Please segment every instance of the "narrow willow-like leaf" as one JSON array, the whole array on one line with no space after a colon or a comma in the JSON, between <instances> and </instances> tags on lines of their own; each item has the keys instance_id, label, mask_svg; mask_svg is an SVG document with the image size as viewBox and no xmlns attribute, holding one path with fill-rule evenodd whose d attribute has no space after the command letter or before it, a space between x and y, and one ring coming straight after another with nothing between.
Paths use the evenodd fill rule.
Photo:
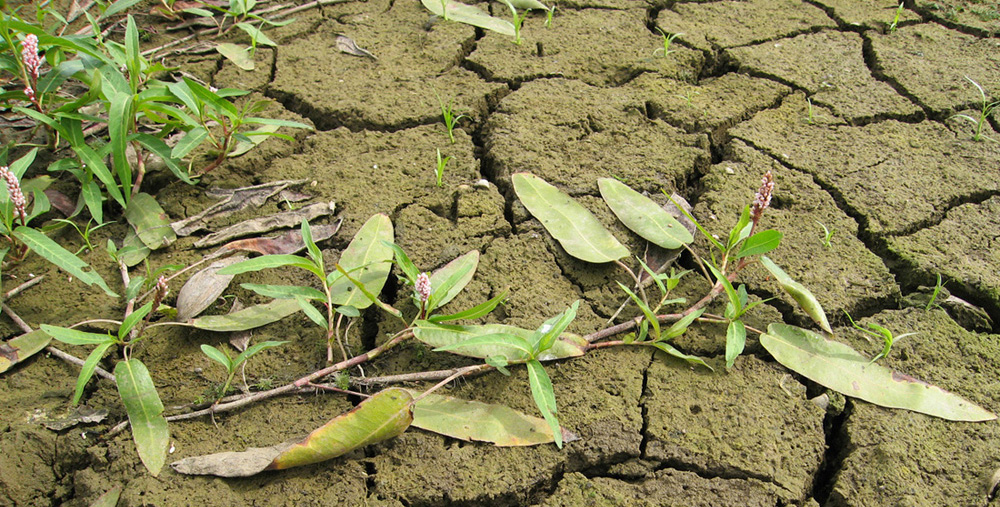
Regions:
<instances>
[{"instance_id":1,"label":"narrow willow-like leaf","mask_svg":"<svg viewBox=\"0 0 1000 507\"><path fill-rule=\"evenodd\" d=\"M529 173L516 173L511 177L517 196L532 215L538 219L549 233L556 239L569 255L584 261L594 263L603 263L615 261L629 255L629 251L587 210L567 195L542 179Z\"/></svg>"},{"instance_id":2,"label":"narrow willow-like leaf","mask_svg":"<svg viewBox=\"0 0 1000 507\"><path fill-rule=\"evenodd\" d=\"M314 263L308 259L295 255L285 254L263 255L262 256L236 263L219 270L216 274L223 275L237 275L243 273L287 266L293 266L308 270L322 277L326 275L320 272Z\"/></svg>"},{"instance_id":3,"label":"narrow willow-like leaf","mask_svg":"<svg viewBox=\"0 0 1000 507\"><path fill-rule=\"evenodd\" d=\"M499 447L540 445L554 442L554 435L545 420L522 413L502 405L491 404L434 394L428 394L416 402L413 410L414 418L411 426L465 441L489 442ZM579 440L576 435L562 428L561 432L563 441L568 442ZM421 395L420 391L406 390L415 398Z\"/></svg>"},{"instance_id":4,"label":"narrow willow-like leaf","mask_svg":"<svg viewBox=\"0 0 1000 507\"><path fill-rule=\"evenodd\" d=\"M434 315L428 318L429 322L444 322L467 319L477 319L490 313L495 307L506 299L507 295L507 290L497 296L485 302L468 309L453 314L443 315Z\"/></svg>"},{"instance_id":5,"label":"narrow willow-like leaf","mask_svg":"<svg viewBox=\"0 0 1000 507\"><path fill-rule=\"evenodd\" d=\"M77 379L72 404L77 405L82 397L84 388L91 378L98 363L103 357L108 349L115 343L110 338L98 345L85 360Z\"/></svg>"},{"instance_id":6,"label":"narrow willow-like leaf","mask_svg":"<svg viewBox=\"0 0 1000 507\"><path fill-rule=\"evenodd\" d=\"M686 361L690 363L699 365L709 369L709 370L714 371L714 369L706 363L703 359L696 356L686 354L678 350L669 344L663 341L659 341L651 344L651 345L672 356Z\"/></svg>"},{"instance_id":7,"label":"narrow willow-like leaf","mask_svg":"<svg viewBox=\"0 0 1000 507\"><path fill-rule=\"evenodd\" d=\"M681 336L691 324L705 312L705 308L702 308L686 315L671 325L672 326L662 333L662 340L669 340Z\"/></svg>"},{"instance_id":8,"label":"narrow willow-like leaf","mask_svg":"<svg viewBox=\"0 0 1000 507\"><path fill-rule=\"evenodd\" d=\"M295 299L283 299L273 301L267 304L255 305L236 312L224 315L199 317L190 321L188 325L199 329L220 332L242 331L257 328L277 321L301 310Z\"/></svg>"},{"instance_id":9,"label":"narrow willow-like leaf","mask_svg":"<svg viewBox=\"0 0 1000 507\"><path fill-rule=\"evenodd\" d=\"M153 477L158 475L165 461L169 438L168 423L162 415L163 407L148 371L142 362L136 359L118 362L114 372L120 396L127 412L134 440L141 460Z\"/></svg>"},{"instance_id":10,"label":"narrow willow-like leaf","mask_svg":"<svg viewBox=\"0 0 1000 507\"><path fill-rule=\"evenodd\" d=\"M618 218L631 230L643 238L665 249L675 249L692 242L693 238L692 234L671 215L659 205L647 197L637 192L618 180L611 178L602 178L597 181L602 197Z\"/></svg>"},{"instance_id":11,"label":"narrow willow-like leaf","mask_svg":"<svg viewBox=\"0 0 1000 507\"><path fill-rule=\"evenodd\" d=\"M530 359L527 363L530 390L537 407L542 414L550 429L554 437L554 441L558 448L562 448L563 442L561 432L561 428L556 417L557 411L557 407L554 392L551 381L540 362L534 359Z\"/></svg>"},{"instance_id":12,"label":"narrow willow-like leaf","mask_svg":"<svg viewBox=\"0 0 1000 507\"><path fill-rule=\"evenodd\" d=\"M127 334L151 311L153 302L151 301L141 307L135 310L124 318L118 332L119 339L124 340Z\"/></svg>"},{"instance_id":13,"label":"narrow willow-like leaf","mask_svg":"<svg viewBox=\"0 0 1000 507\"><path fill-rule=\"evenodd\" d=\"M453 260L430 275L432 293L429 300L431 309L436 309L446 304L459 294L472 279L477 268L480 255L478 250L473 250Z\"/></svg>"},{"instance_id":14,"label":"narrow willow-like leaf","mask_svg":"<svg viewBox=\"0 0 1000 507\"><path fill-rule=\"evenodd\" d=\"M761 256L760 260L762 264L775 278L786 292L795 300L807 315L825 331L832 334L832 329L827 319L825 312L820 304L813 294L801 284L794 280L778 266L766 256Z\"/></svg>"},{"instance_id":15,"label":"narrow willow-like leaf","mask_svg":"<svg viewBox=\"0 0 1000 507\"><path fill-rule=\"evenodd\" d=\"M459 22L486 29L513 37L515 33L513 24L505 20L493 17L476 7L458 2L454 0L421 0L423 6L436 15L448 20Z\"/></svg>"},{"instance_id":16,"label":"narrow willow-like leaf","mask_svg":"<svg viewBox=\"0 0 1000 507\"><path fill-rule=\"evenodd\" d=\"M338 264L347 271L371 293L377 295L382 291L389 274L393 257L393 250L382 242L392 242L394 238L393 226L389 217L383 214L376 214L370 218L358 231L342 254ZM331 284L330 290L332 304L339 306L352 306L362 311L373 303L347 278L343 277L338 279Z\"/></svg>"},{"instance_id":17,"label":"narrow willow-like leaf","mask_svg":"<svg viewBox=\"0 0 1000 507\"><path fill-rule=\"evenodd\" d=\"M303 297L309 299L321 301L326 301L326 295L322 292L311 287L279 285L272 285L245 283L240 285L241 287L254 292L263 296L278 299L293 299L296 297Z\"/></svg>"},{"instance_id":18,"label":"narrow willow-like leaf","mask_svg":"<svg viewBox=\"0 0 1000 507\"><path fill-rule=\"evenodd\" d=\"M726 358L726 368L732 368L736 359L744 350L746 338L746 328L742 321L735 320L730 322L727 328L726 350L725 354Z\"/></svg>"},{"instance_id":19,"label":"narrow willow-like leaf","mask_svg":"<svg viewBox=\"0 0 1000 507\"><path fill-rule=\"evenodd\" d=\"M748 256L757 255L761 255L773 250L779 246L782 235L779 231L773 230L766 230L757 233L750 237L742 244L740 250L731 258L736 259Z\"/></svg>"},{"instance_id":20,"label":"narrow willow-like leaf","mask_svg":"<svg viewBox=\"0 0 1000 507\"><path fill-rule=\"evenodd\" d=\"M885 407L905 409L955 421L985 421L997 419L996 415L959 396L909 376L873 363L848 345L830 340L812 331L784 324L770 324L767 333L761 335L760 343L779 363L819 384L848 396L854 397Z\"/></svg>"},{"instance_id":21,"label":"narrow willow-like leaf","mask_svg":"<svg viewBox=\"0 0 1000 507\"><path fill-rule=\"evenodd\" d=\"M323 426L315 430L303 440L278 456L267 469L277 470L306 465L330 459L364 446L398 436L408 428L413 419L411 404L413 398L404 389L391 388L379 392L366 400L350 411L335 418Z\"/></svg>"},{"instance_id":22,"label":"narrow willow-like leaf","mask_svg":"<svg viewBox=\"0 0 1000 507\"><path fill-rule=\"evenodd\" d=\"M88 285L97 285L107 294L113 297L119 297L107 285L101 276L93 271L84 271L84 268L90 268L90 266L75 255L62 247L42 233L30 227L24 226L18 226L13 233L15 237L26 245L34 252Z\"/></svg>"},{"instance_id":23,"label":"narrow willow-like leaf","mask_svg":"<svg viewBox=\"0 0 1000 507\"><path fill-rule=\"evenodd\" d=\"M660 337L660 326L655 314L644 301L635 294L635 293L622 283L618 282L620 287L632 300L640 309L649 325L651 325L653 329L653 336L654 340L658 340Z\"/></svg>"},{"instance_id":24,"label":"narrow willow-like leaf","mask_svg":"<svg viewBox=\"0 0 1000 507\"><path fill-rule=\"evenodd\" d=\"M43 331L57 340L70 345L92 345L102 343L111 339L110 335L106 334L93 333L81 331L74 329L53 326L46 324L39 325Z\"/></svg>"},{"instance_id":25,"label":"narrow willow-like leaf","mask_svg":"<svg viewBox=\"0 0 1000 507\"><path fill-rule=\"evenodd\" d=\"M742 314L743 304L736 290L725 274L721 272L718 268L709 263L707 267L717 279L718 283L721 283L729 299L730 303L734 309L734 315L738 315Z\"/></svg>"},{"instance_id":26,"label":"narrow willow-like leaf","mask_svg":"<svg viewBox=\"0 0 1000 507\"><path fill-rule=\"evenodd\" d=\"M556 339L561 336L568 326L576 317L580 301L576 300L568 309L556 316L549 319L538 328L533 335L535 351L539 354L551 348Z\"/></svg>"},{"instance_id":27,"label":"narrow willow-like leaf","mask_svg":"<svg viewBox=\"0 0 1000 507\"><path fill-rule=\"evenodd\" d=\"M534 331L507 325L495 324L461 326L436 324L428 321L416 321L414 325L414 335L420 341L435 348L448 346L480 336L501 334L516 336L528 342L534 336ZM544 361L583 355L588 343L576 334L564 333L553 344L551 348L538 355L537 359ZM493 356L505 356L511 364L527 361L529 355L514 355L509 347L501 347L493 345L480 345L461 348L452 352L461 355L483 359Z\"/></svg>"},{"instance_id":28,"label":"narrow willow-like leaf","mask_svg":"<svg viewBox=\"0 0 1000 507\"><path fill-rule=\"evenodd\" d=\"M52 339L52 336L42 330L36 330L11 339L5 343L0 343L0 373L7 371L10 367L22 361L48 346Z\"/></svg>"}]
</instances>

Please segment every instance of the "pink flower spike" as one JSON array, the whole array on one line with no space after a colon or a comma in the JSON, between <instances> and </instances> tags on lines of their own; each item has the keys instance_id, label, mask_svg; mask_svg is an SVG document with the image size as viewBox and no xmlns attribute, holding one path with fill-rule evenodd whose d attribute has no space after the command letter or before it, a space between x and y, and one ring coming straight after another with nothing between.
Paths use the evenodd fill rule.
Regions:
<instances>
[{"instance_id":1,"label":"pink flower spike","mask_svg":"<svg viewBox=\"0 0 1000 507\"><path fill-rule=\"evenodd\" d=\"M432 289L429 277L426 273L420 273L415 282L415 289L422 303L426 303L431 295Z\"/></svg>"},{"instance_id":2,"label":"pink flower spike","mask_svg":"<svg viewBox=\"0 0 1000 507\"><path fill-rule=\"evenodd\" d=\"M774 188L774 183L771 171L769 169L764 175L762 179L762 183L755 196L751 209L751 216L754 224L758 223L765 209L769 206Z\"/></svg>"},{"instance_id":3,"label":"pink flower spike","mask_svg":"<svg viewBox=\"0 0 1000 507\"><path fill-rule=\"evenodd\" d=\"M25 209L26 205L26 201L17 177L7 166L0 166L0 175L6 182L9 198L14 208L14 219L20 219L23 226L26 223L27 217Z\"/></svg>"},{"instance_id":4,"label":"pink flower spike","mask_svg":"<svg viewBox=\"0 0 1000 507\"><path fill-rule=\"evenodd\" d=\"M41 59L38 54L38 38L33 34L28 34L22 42L22 61L29 77L33 83L39 78L39 71L41 64Z\"/></svg>"}]
</instances>

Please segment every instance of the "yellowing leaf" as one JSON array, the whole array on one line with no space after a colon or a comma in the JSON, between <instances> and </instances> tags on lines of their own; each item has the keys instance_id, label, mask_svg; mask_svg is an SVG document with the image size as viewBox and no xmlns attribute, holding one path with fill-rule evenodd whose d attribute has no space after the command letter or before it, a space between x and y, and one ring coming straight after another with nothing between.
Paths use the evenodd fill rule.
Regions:
<instances>
[{"instance_id":1,"label":"yellowing leaf","mask_svg":"<svg viewBox=\"0 0 1000 507\"><path fill-rule=\"evenodd\" d=\"M849 396L855 397L884 407L905 409L955 421L985 421L997 419L996 415L959 396L909 376L874 363L844 343L829 340L812 331L784 324L770 324L768 332L760 336L760 343L779 363L819 384Z\"/></svg>"},{"instance_id":2,"label":"yellowing leaf","mask_svg":"<svg viewBox=\"0 0 1000 507\"><path fill-rule=\"evenodd\" d=\"M505 406L461 399L442 395L429 394L418 401L414 406L412 426L461 440L489 442L501 447L514 446L528 446L555 442L554 438L547 422L541 418L530 416ZM563 441L568 442L579 439L576 435L561 428ZM422 393L412 390L407 390L415 398Z\"/></svg>"}]
</instances>

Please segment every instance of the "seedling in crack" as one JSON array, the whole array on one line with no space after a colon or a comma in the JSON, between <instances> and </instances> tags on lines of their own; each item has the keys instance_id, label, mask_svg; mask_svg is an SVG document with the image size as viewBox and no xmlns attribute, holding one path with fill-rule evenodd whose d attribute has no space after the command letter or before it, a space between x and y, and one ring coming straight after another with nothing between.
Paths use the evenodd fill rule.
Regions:
<instances>
[{"instance_id":1,"label":"seedling in crack","mask_svg":"<svg viewBox=\"0 0 1000 507\"><path fill-rule=\"evenodd\" d=\"M857 329L861 331L877 338L882 338L884 344L881 352L871 359L870 363L874 363L879 360L888 356L894 343L899 340L905 337L917 334L916 332L905 333L895 337L891 331L883 327L873 323L868 324L869 329L865 329L855 322L845 310L845 314L853 326Z\"/></svg>"},{"instance_id":2,"label":"seedling in crack","mask_svg":"<svg viewBox=\"0 0 1000 507\"><path fill-rule=\"evenodd\" d=\"M671 34L669 34L661 29L662 28L656 27L657 31L659 31L663 38L663 47L655 49L652 55L656 56L658 51L662 51L662 57L665 57L670 54L677 51L670 48L675 39L680 36L685 34L680 32Z\"/></svg>"},{"instance_id":3,"label":"seedling in crack","mask_svg":"<svg viewBox=\"0 0 1000 507\"><path fill-rule=\"evenodd\" d=\"M953 118L959 118L967 120L975 125L975 133L972 140L979 142L982 138L995 142L999 141L983 134L983 128L989 117L1000 104L1000 100L990 102L983 87L967 76L964 76L966 80L973 84L979 92L981 100L981 106L978 118L974 118L965 114L957 114L950 116Z\"/></svg>"},{"instance_id":4,"label":"seedling in crack","mask_svg":"<svg viewBox=\"0 0 1000 507\"><path fill-rule=\"evenodd\" d=\"M822 227L824 232L823 242L823 246L828 249L832 247L831 241L832 237L836 231L836 228L829 229L822 223L816 220L816 223Z\"/></svg>"},{"instance_id":5,"label":"seedling in crack","mask_svg":"<svg viewBox=\"0 0 1000 507\"><path fill-rule=\"evenodd\" d=\"M889 26L889 32L894 33L898 26L904 7L904 2L901 2L896 10L894 18L892 22Z\"/></svg>"},{"instance_id":6,"label":"seedling in crack","mask_svg":"<svg viewBox=\"0 0 1000 507\"><path fill-rule=\"evenodd\" d=\"M436 182L438 187L443 187L443 176L445 168L448 162L452 157L448 156L443 157L439 149L437 149L437 163L435 171L436 177Z\"/></svg>"},{"instance_id":7,"label":"seedling in crack","mask_svg":"<svg viewBox=\"0 0 1000 507\"><path fill-rule=\"evenodd\" d=\"M446 104L444 102L439 95L435 91L435 95L437 96L442 115L443 120L446 127L448 136L451 143L454 144L455 140L453 132L455 127L462 118L471 118L465 114L458 114L456 117L453 107L453 99Z\"/></svg>"}]
</instances>

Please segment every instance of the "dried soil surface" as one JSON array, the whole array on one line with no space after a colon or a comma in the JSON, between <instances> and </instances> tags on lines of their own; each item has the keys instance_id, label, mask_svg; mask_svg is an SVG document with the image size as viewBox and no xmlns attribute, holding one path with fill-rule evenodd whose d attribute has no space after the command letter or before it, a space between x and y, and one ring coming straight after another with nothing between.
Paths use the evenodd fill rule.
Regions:
<instances>
[{"instance_id":1,"label":"dried soil surface","mask_svg":"<svg viewBox=\"0 0 1000 507\"><path fill-rule=\"evenodd\" d=\"M1000 144L972 139L972 126L954 114L977 115L979 94L965 76L993 92L1000 90L1000 24L987 1L905 2L896 31L889 31L898 4L881 0L769 0L694 2L614 0L560 1L550 28L539 13L524 22L524 44L461 24L434 19L416 0L348 1L302 12L294 23L268 32L279 45L256 54L257 71L243 72L216 56L178 56L185 69L218 86L242 87L275 101L267 115L313 122L317 131L269 141L216 170L197 187L168 182L153 191L173 220L189 216L212 204L204 190L305 177L316 202L335 201L344 227L321 247L332 262L368 216L385 212L395 223L396 239L421 269L431 270L472 249L483 254L475 279L452 306L473 305L510 288L510 299L489 320L532 328L581 298L580 315L569 330L583 334L600 329L623 300L614 282L627 280L616 266L586 264L569 257L519 203L510 184L511 174L529 170L576 197L637 254L644 243L619 224L598 197L596 178L613 176L663 202L661 190L685 195L709 232L725 235L768 169L774 173L778 190L763 223L786 234L773 259L814 292L831 317L838 338L871 355L881 347L851 330L844 313L912 336L899 343L884 364L960 394L996 412L1000 405L1000 244ZM509 448L464 443L417 430L329 462L243 479L190 478L166 469L156 478L144 471L127 432L105 440L100 435L125 416L113 384L95 380L84 397L86 405L111 411L106 422L54 433L36 422L40 416L66 413L78 370L43 354L0 376L0 505L88 505L113 486L123 487L121 505L434 505L977 506L990 504L992 478L1000 466L998 423L955 423L839 397L781 367L749 336L747 352L728 373L723 366L725 328L710 325L694 328L676 342L677 348L709 358L715 373L640 348L612 347L549 366L562 424L581 438L564 446ZM333 393L275 398L235 412L171 424L172 460L207 453L271 445L306 433L351 407L351 401ZM198 350L202 342L225 347L227 335L157 327L138 356L148 365L166 407L189 403L223 382L222 372ZM31 326L120 316L120 302L84 289L40 261L27 260L13 275L46 274L48 280L8 303ZM253 340L291 340L253 360L246 372L251 386L281 385L323 366L326 352L320 333L301 313L253 332ZM523 367L508 377L496 373L457 383L447 393L535 413ZM757 328L781 321L806 326L809 320L761 269L751 268L743 278L754 298L772 298L746 320ZM364 367L368 376L455 367L470 361L411 342ZM369 310L352 330L348 345L356 352L382 342L400 325ZM192 263L206 253L186 237L151 257L151 266ZM961 303L925 310L927 288L940 273L950 294L984 310L973 320ZM436 95L467 116L448 142ZM236 282L306 283L299 273L282 271L239 277ZM379 57L375 60L340 54L334 42L342 33ZM701 297L709 286L692 273L678 289L691 300ZM109 281L118 276L102 253L84 255ZM402 284L392 277L382 296L405 307ZM433 172L437 150L452 158L438 188ZM665 56L659 31L681 33ZM95 232L97 242L122 236L123 226ZM235 284L231 292L246 302L260 302ZM983 131L999 141L996 114ZM271 202L253 214L274 213L285 206ZM836 232L825 247L822 226ZM1 324L8 337L18 333L10 322ZM810 400L832 399L825 410Z\"/></svg>"}]
</instances>

